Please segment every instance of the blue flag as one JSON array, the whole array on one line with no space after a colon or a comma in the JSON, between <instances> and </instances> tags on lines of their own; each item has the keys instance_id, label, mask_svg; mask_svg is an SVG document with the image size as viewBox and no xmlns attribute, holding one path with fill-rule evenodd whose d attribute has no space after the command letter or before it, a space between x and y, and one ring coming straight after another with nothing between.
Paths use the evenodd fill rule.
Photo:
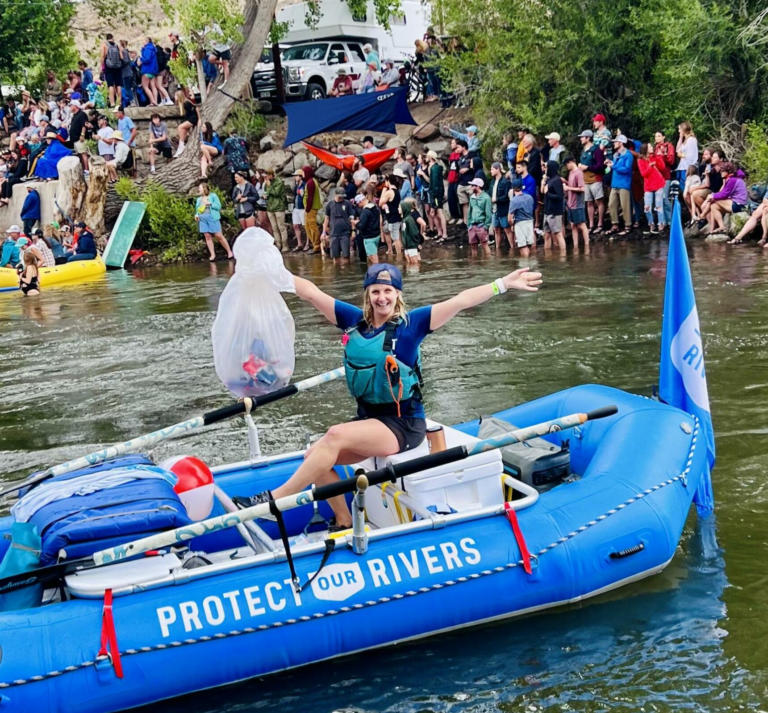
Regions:
<instances>
[{"instance_id":1,"label":"blue flag","mask_svg":"<svg viewBox=\"0 0 768 713\"><path fill-rule=\"evenodd\" d=\"M714 499L710 473L715 461L715 445L704 364L704 354L699 321L687 252L682 227L680 202L675 200L668 252L663 317L660 368L659 396L665 402L697 417L701 433L707 445L709 466L697 488L694 499L699 516L706 517L714 510Z\"/></svg>"}]
</instances>

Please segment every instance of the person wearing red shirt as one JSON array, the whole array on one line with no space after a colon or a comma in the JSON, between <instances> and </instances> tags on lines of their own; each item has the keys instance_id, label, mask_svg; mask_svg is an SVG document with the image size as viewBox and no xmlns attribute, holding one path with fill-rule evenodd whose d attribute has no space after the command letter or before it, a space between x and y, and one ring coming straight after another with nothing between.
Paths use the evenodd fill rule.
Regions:
<instances>
[{"instance_id":1,"label":"person wearing red shirt","mask_svg":"<svg viewBox=\"0 0 768 713\"><path fill-rule=\"evenodd\" d=\"M644 210L649 226L649 233L654 235L664 230L667 224L665 219L664 206L664 194L666 182L662 172L665 164L663 156L655 153L655 146L651 144L642 144L637 162L639 171L643 179L644 197ZM655 226L652 208L656 211L658 228Z\"/></svg>"},{"instance_id":2,"label":"person wearing red shirt","mask_svg":"<svg viewBox=\"0 0 768 713\"><path fill-rule=\"evenodd\" d=\"M450 216L449 224L453 224L462 219L462 213L459 205L458 196L459 175L458 166L458 162L462 155L458 150L456 139L451 139L451 151L448 162L448 172L447 176L448 186L447 199Z\"/></svg>"},{"instance_id":3,"label":"person wearing red shirt","mask_svg":"<svg viewBox=\"0 0 768 713\"><path fill-rule=\"evenodd\" d=\"M659 169L665 181L663 201L664 207L664 221L666 225L670 225L672 216L672 204L669 197L671 182L671 172L676 160L675 149L671 142L668 142L663 131L657 131L655 134L655 143L653 149L653 155L663 158Z\"/></svg>"},{"instance_id":4,"label":"person wearing red shirt","mask_svg":"<svg viewBox=\"0 0 768 713\"><path fill-rule=\"evenodd\" d=\"M352 79L348 76L345 68L339 68L337 72L338 75L334 82L330 93L332 97L338 97L350 95L354 93Z\"/></svg>"}]
</instances>

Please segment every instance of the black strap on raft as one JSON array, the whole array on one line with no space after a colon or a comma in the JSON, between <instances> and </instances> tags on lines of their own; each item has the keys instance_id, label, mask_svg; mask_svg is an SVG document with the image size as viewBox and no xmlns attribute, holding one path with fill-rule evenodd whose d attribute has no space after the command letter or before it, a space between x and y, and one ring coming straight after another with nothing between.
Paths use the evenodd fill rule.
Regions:
<instances>
[{"instance_id":1,"label":"black strap on raft","mask_svg":"<svg viewBox=\"0 0 768 713\"><path fill-rule=\"evenodd\" d=\"M269 501L270 512L274 516L278 526L287 561L288 562L292 581L295 591L301 591L299 583L299 579L296 573L287 533L282 513L276 505L274 500L271 497Z\"/></svg>"},{"instance_id":2,"label":"black strap on raft","mask_svg":"<svg viewBox=\"0 0 768 713\"><path fill-rule=\"evenodd\" d=\"M319 568L308 581L299 588L298 591L300 593L310 586L320 573L327 563L328 559L335 549L336 540L332 538L325 539L325 549Z\"/></svg>"}]
</instances>

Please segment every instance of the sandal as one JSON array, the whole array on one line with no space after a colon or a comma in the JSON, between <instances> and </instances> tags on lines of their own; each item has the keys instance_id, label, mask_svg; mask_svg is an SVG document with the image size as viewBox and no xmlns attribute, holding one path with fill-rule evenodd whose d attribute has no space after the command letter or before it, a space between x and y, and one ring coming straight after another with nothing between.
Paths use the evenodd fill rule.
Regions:
<instances>
[{"instance_id":1,"label":"sandal","mask_svg":"<svg viewBox=\"0 0 768 713\"><path fill-rule=\"evenodd\" d=\"M619 232L619 228L615 226L613 227L612 227L606 231L605 232L606 235L613 235Z\"/></svg>"},{"instance_id":2,"label":"sandal","mask_svg":"<svg viewBox=\"0 0 768 713\"><path fill-rule=\"evenodd\" d=\"M627 236L630 232L630 230L626 229L623 230L618 232L618 236L622 236L620 237Z\"/></svg>"}]
</instances>

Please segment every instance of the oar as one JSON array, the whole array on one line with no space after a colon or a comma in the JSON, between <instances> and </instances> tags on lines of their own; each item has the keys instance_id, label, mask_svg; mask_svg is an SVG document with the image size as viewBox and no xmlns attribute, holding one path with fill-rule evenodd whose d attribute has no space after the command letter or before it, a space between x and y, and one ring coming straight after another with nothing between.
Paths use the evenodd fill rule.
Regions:
<instances>
[{"instance_id":1,"label":"oar","mask_svg":"<svg viewBox=\"0 0 768 713\"><path fill-rule=\"evenodd\" d=\"M253 398L246 398L236 403L181 422L171 426L89 454L85 456L52 467L25 480L8 485L0 491L0 497L37 484L45 480L97 464L129 452L148 448L160 442L180 436L194 430L235 416L339 378L344 375L344 366L331 371L308 378L265 395Z\"/></svg>"},{"instance_id":2,"label":"oar","mask_svg":"<svg viewBox=\"0 0 768 713\"><path fill-rule=\"evenodd\" d=\"M0 580L0 594L22 587L54 580L75 572L121 561L149 551L169 547L206 534L235 526L270 515L270 503L263 503L237 512L229 513L97 552L90 556L11 576ZM535 437L572 428L589 421L617 414L617 406L608 406L586 413L577 413L517 430L502 436L481 440L473 444L454 447L446 450L382 468L365 474L369 485L373 486L431 468L461 460L473 455L514 444ZM357 488L358 478L350 478L277 499L273 502L281 512L352 492Z\"/></svg>"}]
</instances>

